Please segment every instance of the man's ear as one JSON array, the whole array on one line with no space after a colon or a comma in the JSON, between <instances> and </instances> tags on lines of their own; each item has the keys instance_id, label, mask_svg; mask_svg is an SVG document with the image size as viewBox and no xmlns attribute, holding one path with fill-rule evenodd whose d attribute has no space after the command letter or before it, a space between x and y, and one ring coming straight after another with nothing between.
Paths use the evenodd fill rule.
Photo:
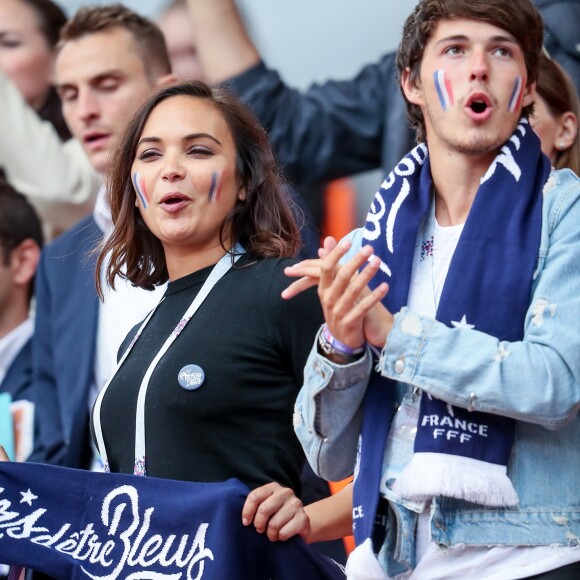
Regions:
<instances>
[{"instance_id":1,"label":"man's ear","mask_svg":"<svg viewBox=\"0 0 580 580\"><path fill-rule=\"evenodd\" d=\"M424 104L421 89L419 85L418 78L414 80L411 80L411 70L407 67L402 71L401 80L401 86L405 95L406 99L413 104L421 106L420 105Z\"/></svg>"},{"instance_id":2,"label":"man's ear","mask_svg":"<svg viewBox=\"0 0 580 580\"><path fill-rule=\"evenodd\" d=\"M163 88L170 85L174 84L178 81L177 76L171 73L161 76L157 78L154 84L156 90Z\"/></svg>"},{"instance_id":3,"label":"man's ear","mask_svg":"<svg viewBox=\"0 0 580 580\"><path fill-rule=\"evenodd\" d=\"M40 249L37 243L31 239L26 239L10 252L10 266L12 273L14 284L21 286L27 286L33 280L40 257Z\"/></svg>"},{"instance_id":4,"label":"man's ear","mask_svg":"<svg viewBox=\"0 0 580 580\"><path fill-rule=\"evenodd\" d=\"M525 86L522 101L522 108L526 107L534 102L536 95L536 83L534 82Z\"/></svg>"}]
</instances>

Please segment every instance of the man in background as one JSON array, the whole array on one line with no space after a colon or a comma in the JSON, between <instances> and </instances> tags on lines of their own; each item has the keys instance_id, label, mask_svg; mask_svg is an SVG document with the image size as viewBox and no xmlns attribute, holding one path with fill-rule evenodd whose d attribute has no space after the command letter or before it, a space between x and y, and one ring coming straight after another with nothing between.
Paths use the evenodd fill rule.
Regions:
<instances>
[{"instance_id":1,"label":"man in background","mask_svg":"<svg viewBox=\"0 0 580 580\"><path fill-rule=\"evenodd\" d=\"M30 315L30 307L33 294L33 282L43 240L41 224L36 212L23 195L18 192L4 180L0 180L0 392L9 393L13 400L29 399L32 380L32 347L33 321Z\"/></svg>"},{"instance_id":2,"label":"man in background","mask_svg":"<svg viewBox=\"0 0 580 580\"><path fill-rule=\"evenodd\" d=\"M93 250L110 231L112 223L102 187L93 213L47 247L42 255L37 277L37 312L34 342L34 392L38 410L39 430L31 460L78 468L98 468L90 442L88 416L93 399L115 367L118 347L127 333L159 300L161 288L154 293L138 289L119 281L116 291L108 292L103 303L99 303L94 282L96 255ZM109 156L116 138L134 112L155 89L174 81L162 32L154 23L120 5L83 8L75 14L62 31L55 68L55 84L62 100L64 116L73 136L81 143L94 169L105 179L109 165Z\"/></svg>"}]
</instances>

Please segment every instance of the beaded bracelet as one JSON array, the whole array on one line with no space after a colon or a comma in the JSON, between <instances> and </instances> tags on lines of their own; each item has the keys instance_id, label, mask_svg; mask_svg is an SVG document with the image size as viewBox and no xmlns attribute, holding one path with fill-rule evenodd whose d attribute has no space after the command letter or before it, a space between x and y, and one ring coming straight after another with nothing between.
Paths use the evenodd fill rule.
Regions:
<instances>
[{"instance_id":1,"label":"beaded bracelet","mask_svg":"<svg viewBox=\"0 0 580 580\"><path fill-rule=\"evenodd\" d=\"M321 337L323 337L329 347L329 350L333 351L338 354L343 355L349 356L358 355L364 352L367 345L365 341L361 346L356 348L352 348L341 342L334 337L329 330L326 324L325 324L322 330Z\"/></svg>"}]
</instances>

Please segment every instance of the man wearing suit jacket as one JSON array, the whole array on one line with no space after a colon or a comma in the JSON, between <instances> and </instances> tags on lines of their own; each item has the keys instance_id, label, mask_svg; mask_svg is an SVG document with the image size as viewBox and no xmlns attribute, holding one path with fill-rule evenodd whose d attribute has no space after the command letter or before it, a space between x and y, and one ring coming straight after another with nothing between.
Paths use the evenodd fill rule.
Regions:
<instances>
[{"instance_id":1,"label":"man wearing suit jacket","mask_svg":"<svg viewBox=\"0 0 580 580\"><path fill-rule=\"evenodd\" d=\"M94 214L86 218L48 246L43 252L37 274L37 310L34 344L34 398L37 406L38 426L35 448L30 460L78 468L94 467L88 428L88 418L93 399L114 368L118 348L126 334L159 300L161 291L149 292L124 284L122 279L100 304L95 289L95 249L112 226L103 189L98 196ZM155 89L174 81L162 33L152 22L119 5L86 8L79 10L62 30L55 67L56 86L62 100L65 119L72 133L81 143L92 165L105 178L110 154L116 137L134 112Z\"/></svg>"},{"instance_id":2,"label":"man wearing suit jacket","mask_svg":"<svg viewBox=\"0 0 580 580\"><path fill-rule=\"evenodd\" d=\"M34 324L30 316L30 306L33 293L34 277L39 260L43 237L41 222L33 207L25 197L4 180L0 178L0 393L9 393L13 400L30 400L32 396L32 337ZM0 578L4 578L7 573L7 568L0 563Z\"/></svg>"},{"instance_id":3,"label":"man wearing suit jacket","mask_svg":"<svg viewBox=\"0 0 580 580\"><path fill-rule=\"evenodd\" d=\"M38 262L43 241L41 223L33 208L23 195L19 193L4 181L0 181L0 392L10 393L13 400L29 399L32 380L32 355L31 342L33 330L33 323L29 315L33 288L33 281Z\"/></svg>"}]
</instances>

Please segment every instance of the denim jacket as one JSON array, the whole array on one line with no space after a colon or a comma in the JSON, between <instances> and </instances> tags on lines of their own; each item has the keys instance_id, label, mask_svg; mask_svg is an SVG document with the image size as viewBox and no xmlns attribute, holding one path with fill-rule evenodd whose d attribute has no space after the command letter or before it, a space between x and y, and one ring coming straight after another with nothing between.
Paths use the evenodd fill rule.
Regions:
<instances>
[{"instance_id":1,"label":"denim jacket","mask_svg":"<svg viewBox=\"0 0 580 580\"><path fill-rule=\"evenodd\" d=\"M580 179L568 170L553 171L544 191L541 240L523 341L505 342L471 328L450 328L430 318L416 315L406 308L395 314L395 321L376 367L383 375L397 381L398 399L417 388L456 406L510 417L516 420L516 435L507 472L521 500L516 508L487 508L460 500L438 497L433 500L430 523L432 540L443 547L464 544L473 546L508 545L576 545L580 544L580 420L577 415L580 404ZM305 369L305 383L296 402L295 429L314 471L328 480L339 480L353 473L362 416L362 403L371 370L370 350L361 360L349 365L336 365L320 355L314 345ZM415 513L391 501L389 538L396 538L382 548L379 559L392 576L415 567ZM353 245L350 256L362 246L362 229L351 233Z\"/></svg>"}]
</instances>

